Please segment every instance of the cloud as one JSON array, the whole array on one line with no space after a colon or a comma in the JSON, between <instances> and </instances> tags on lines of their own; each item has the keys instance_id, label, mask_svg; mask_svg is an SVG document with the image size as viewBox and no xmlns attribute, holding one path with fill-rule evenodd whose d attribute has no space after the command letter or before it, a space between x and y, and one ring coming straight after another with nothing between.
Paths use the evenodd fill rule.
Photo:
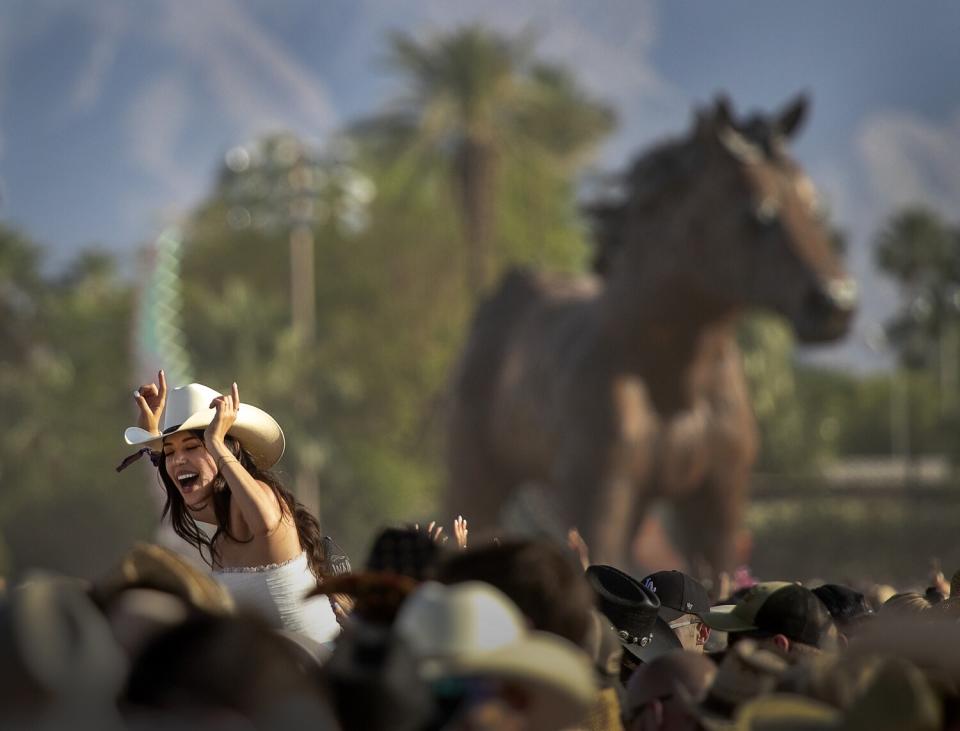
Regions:
<instances>
[{"instance_id":1,"label":"cloud","mask_svg":"<svg viewBox=\"0 0 960 731\"><path fill-rule=\"evenodd\" d=\"M860 295L858 313L847 336L839 343L827 346L801 347L802 360L822 366L870 371L889 367L893 361L889 352L878 352L871 347L877 331L896 309L898 298L894 284L879 273L874 264L872 237L883 212L865 182L867 175L852 153L845 158L839 154L822 156L810 164L808 171L820 189L832 224L839 227L846 237L847 248L845 262L848 273L857 281Z\"/></svg>"},{"instance_id":2,"label":"cloud","mask_svg":"<svg viewBox=\"0 0 960 731\"><path fill-rule=\"evenodd\" d=\"M955 217L957 202L960 198L960 108L950 120L941 125L912 113L897 111L874 114L865 121L858 134L857 147L878 204L882 210L891 211L907 205L920 204L930 207L948 216Z\"/></svg>"},{"instance_id":3,"label":"cloud","mask_svg":"<svg viewBox=\"0 0 960 731\"><path fill-rule=\"evenodd\" d=\"M331 131L339 119L322 81L297 60L284 44L270 35L239 2L232 0L208 0L197 4L168 3L162 6L165 12L160 29L168 45L182 55L182 66L198 76L232 121L247 135L278 125L317 135Z\"/></svg>"},{"instance_id":4,"label":"cloud","mask_svg":"<svg viewBox=\"0 0 960 731\"><path fill-rule=\"evenodd\" d=\"M7 76L13 56L13 43L9 13L0 12L0 162L4 158L5 137L3 123L5 115L5 104L7 97Z\"/></svg>"},{"instance_id":5,"label":"cloud","mask_svg":"<svg viewBox=\"0 0 960 731\"><path fill-rule=\"evenodd\" d=\"M177 152L185 129L191 98L182 80L174 75L167 74L159 77L143 86L129 107L125 121L127 144L131 159L152 176L163 183L169 195L195 188L195 177L186 172L186 168L177 163Z\"/></svg>"},{"instance_id":6,"label":"cloud","mask_svg":"<svg viewBox=\"0 0 960 731\"><path fill-rule=\"evenodd\" d=\"M86 61L80 68L70 94L70 113L77 114L89 112L99 100L109 74L113 67L117 52L130 19L129 7L121 2L109 1L105 4L97 5L92 4L79 6L77 11L84 12L94 29L94 39L89 49Z\"/></svg>"},{"instance_id":7,"label":"cloud","mask_svg":"<svg viewBox=\"0 0 960 731\"><path fill-rule=\"evenodd\" d=\"M301 64L286 45L253 17L244 4L233 0L206 0L199 4L143 2L135 13L113 0L93 0L81 14L91 33L90 47L69 92L68 117L93 110L106 92L119 92L127 159L160 186L160 197L145 209L143 192L128 191L131 206L136 206L141 218L191 204L208 186L210 159L199 159L191 152L205 148L213 152L275 128L290 129L303 135L320 136L332 130L339 120L322 81ZM136 66L133 83L121 83L115 71L120 59L141 57L165 60ZM47 22L49 26L63 17L52 14ZM65 6L60 13L73 12Z\"/></svg>"},{"instance_id":8,"label":"cloud","mask_svg":"<svg viewBox=\"0 0 960 731\"><path fill-rule=\"evenodd\" d=\"M861 298L860 316L855 320L853 330L841 346L810 355L810 359L825 365L852 366L869 369L888 366L893 362L890 354L872 352L867 345L869 338L893 315L900 303L900 296L894 283L880 272L874 264L873 239L885 220L897 210L910 205L922 205L935 210L952 220L956 220L956 201L960 199L960 112L959 108L951 117L940 123L903 110L889 110L868 115L857 129L851 140L849 159L839 155L832 159L819 161L811 166L811 174L824 190L832 216L849 234L848 267L860 284Z\"/></svg>"}]
</instances>

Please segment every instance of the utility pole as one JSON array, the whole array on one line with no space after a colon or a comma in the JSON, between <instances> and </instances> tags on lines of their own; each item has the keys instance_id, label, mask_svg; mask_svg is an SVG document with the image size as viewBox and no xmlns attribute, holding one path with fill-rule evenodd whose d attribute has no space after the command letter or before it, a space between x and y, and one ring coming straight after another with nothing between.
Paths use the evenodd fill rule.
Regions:
<instances>
[{"instance_id":1,"label":"utility pole","mask_svg":"<svg viewBox=\"0 0 960 731\"><path fill-rule=\"evenodd\" d=\"M372 182L353 168L343 145L329 153L323 155L292 134L284 133L269 136L229 151L226 157L227 167L234 175L227 187L227 196L233 201L232 218L260 228L286 233L289 248L291 325L299 353L308 353L317 340L315 234L318 227L330 224L354 233L364 225L366 208L375 194ZM291 442L296 445L294 491L298 500L320 520L320 475L323 461L321 443L316 434L295 434ZM302 425L311 423L316 411L313 383L298 383L293 390L297 397L293 405Z\"/></svg>"}]
</instances>

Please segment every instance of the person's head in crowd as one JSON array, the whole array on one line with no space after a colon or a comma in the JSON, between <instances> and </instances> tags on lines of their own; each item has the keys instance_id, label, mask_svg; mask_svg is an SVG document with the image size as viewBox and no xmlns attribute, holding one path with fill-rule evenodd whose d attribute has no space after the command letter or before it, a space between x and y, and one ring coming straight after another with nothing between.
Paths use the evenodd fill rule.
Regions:
<instances>
[{"instance_id":1,"label":"person's head in crowd","mask_svg":"<svg viewBox=\"0 0 960 731\"><path fill-rule=\"evenodd\" d=\"M937 603L931 607L930 613L934 619L955 622L960 621L960 597L949 597Z\"/></svg>"},{"instance_id":2,"label":"person's head in crowd","mask_svg":"<svg viewBox=\"0 0 960 731\"><path fill-rule=\"evenodd\" d=\"M91 595L108 619L115 636L130 658L134 657L154 635L182 622L195 613L226 615L235 612L234 602L228 591L205 572L172 550L158 545L138 543L122 557L118 565L94 582Z\"/></svg>"},{"instance_id":3,"label":"person's head in crowd","mask_svg":"<svg viewBox=\"0 0 960 731\"><path fill-rule=\"evenodd\" d=\"M403 638L391 631L387 624L368 621L350 623L338 638L332 657L323 667L322 673L342 731L417 731L427 728L435 716L435 705L429 685L419 672L417 659Z\"/></svg>"},{"instance_id":4,"label":"person's head in crowd","mask_svg":"<svg viewBox=\"0 0 960 731\"><path fill-rule=\"evenodd\" d=\"M765 695L744 703L738 711L734 727L739 731L938 731L955 727L944 723L945 716L941 699L922 671L910 663L898 658L883 658L878 662L868 678L861 685L850 703L839 707L807 696L780 692Z\"/></svg>"},{"instance_id":5,"label":"person's head in crowd","mask_svg":"<svg viewBox=\"0 0 960 731\"><path fill-rule=\"evenodd\" d=\"M728 633L728 645L732 646L747 637L770 643L784 652L802 652L810 648L835 650L837 638L836 628L825 606L812 591L797 584L785 582L762 582L749 589L734 605L718 606L700 616L709 627Z\"/></svg>"},{"instance_id":6,"label":"person's head in crowd","mask_svg":"<svg viewBox=\"0 0 960 731\"><path fill-rule=\"evenodd\" d=\"M943 728L944 712L942 701L929 679L923 672L911 663L901 658L889 657L881 662L869 684L844 714L844 727L851 730L870 729L874 731L937 731Z\"/></svg>"},{"instance_id":7,"label":"person's head in crowd","mask_svg":"<svg viewBox=\"0 0 960 731\"><path fill-rule=\"evenodd\" d=\"M847 586L836 584L825 584L811 590L817 597L824 604L842 636L847 639L856 633L858 626L874 614L863 594Z\"/></svg>"},{"instance_id":8,"label":"person's head in crowd","mask_svg":"<svg viewBox=\"0 0 960 731\"><path fill-rule=\"evenodd\" d=\"M702 653L710 634L710 628L703 623L699 615L710 610L709 596L704 586L688 575L676 570L656 572L645 577L641 583L656 594L660 602L659 616L668 623L685 649Z\"/></svg>"},{"instance_id":9,"label":"person's head in crowd","mask_svg":"<svg viewBox=\"0 0 960 731\"><path fill-rule=\"evenodd\" d=\"M609 620L594 608L590 613L590 620L585 638L581 646L591 661L599 691L596 700L590 710L586 726L591 731L619 728L621 712L621 697L624 691L620 678L623 651L620 639L613 629Z\"/></svg>"},{"instance_id":10,"label":"person's head in crowd","mask_svg":"<svg viewBox=\"0 0 960 731\"><path fill-rule=\"evenodd\" d=\"M176 595L154 589L144 588L131 588L118 593L102 608L115 638L130 659L135 658L152 639L163 632L180 624L198 613L197 610Z\"/></svg>"},{"instance_id":11,"label":"person's head in crowd","mask_svg":"<svg viewBox=\"0 0 960 731\"><path fill-rule=\"evenodd\" d=\"M500 590L484 582L468 581L446 586L432 581L421 585L403 604L393 629L418 658L420 675L431 683L439 714L434 727L448 729L503 728L556 729L576 727L596 698L596 685L589 659L581 649L553 633L531 630L519 608Z\"/></svg>"},{"instance_id":12,"label":"person's head in crowd","mask_svg":"<svg viewBox=\"0 0 960 731\"><path fill-rule=\"evenodd\" d=\"M930 586L925 589L924 596L930 603L932 605L941 602L946 597L937 586Z\"/></svg>"},{"instance_id":13,"label":"person's head in crowd","mask_svg":"<svg viewBox=\"0 0 960 731\"><path fill-rule=\"evenodd\" d=\"M43 575L31 575L22 583L11 588L0 600L0 728L53 728L70 727L69 722L83 716L110 729L119 722L115 704L127 670L125 655L114 639L106 620L88 595L88 587L77 580Z\"/></svg>"},{"instance_id":14,"label":"person's head in crowd","mask_svg":"<svg viewBox=\"0 0 960 731\"><path fill-rule=\"evenodd\" d=\"M840 731L841 713L834 708L822 702L797 694L777 692L760 696L745 703L739 708L735 720L727 723L717 723L707 727L712 731L729 730L734 731Z\"/></svg>"},{"instance_id":15,"label":"person's head in crowd","mask_svg":"<svg viewBox=\"0 0 960 731\"><path fill-rule=\"evenodd\" d=\"M375 538L367 558L365 567L368 572L381 573L391 573L409 577L418 582L434 579L444 552L443 547L425 532L409 527L400 528L390 527L380 531Z\"/></svg>"},{"instance_id":16,"label":"person's head in crowd","mask_svg":"<svg viewBox=\"0 0 960 731\"><path fill-rule=\"evenodd\" d=\"M209 574L169 548L154 544L138 543L121 558L117 566L94 582L91 595L103 608L123 592L133 589L147 589L162 592L176 597L195 610L217 615L232 614L236 608L229 592Z\"/></svg>"},{"instance_id":17,"label":"person's head in crowd","mask_svg":"<svg viewBox=\"0 0 960 731\"><path fill-rule=\"evenodd\" d=\"M137 657L130 671L123 697L126 714L132 719L164 719L174 723L214 724L232 718L237 725L270 728L334 727L331 711L322 693L318 665L303 665L303 655L290 641L271 630L257 618L245 616L230 617L196 616L154 638Z\"/></svg>"},{"instance_id":18,"label":"person's head in crowd","mask_svg":"<svg viewBox=\"0 0 960 731\"><path fill-rule=\"evenodd\" d=\"M496 587L510 598L521 610L535 629L556 634L578 645L582 644L588 627L590 610L594 605L594 598L580 567L570 552L553 542L545 540L511 540L496 544L489 544L453 554L440 566L438 580L446 585L469 581L482 581Z\"/></svg>"},{"instance_id":19,"label":"person's head in crowd","mask_svg":"<svg viewBox=\"0 0 960 731\"><path fill-rule=\"evenodd\" d=\"M753 699L773 692L785 675L789 667L788 662L777 653L761 648L754 639L744 638L730 648L719 665L714 679L702 701L689 703L690 713L698 718L700 725L707 728L733 728L731 723L740 708Z\"/></svg>"},{"instance_id":20,"label":"person's head in crowd","mask_svg":"<svg viewBox=\"0 0 960 731\"><path fill-rule=\"evenodd\" d=\"M860 646L854 646L853 650L832 654L823 653L817 656L806 658L804 662L792 664L778 685L777 692L781 692L802 695L843 711L849 709L863 694L889 656ZM869 632L875 631L876 626L865 628Z\"/></svg>"},{"instance_id":21,"label":"person's head in crowd","mask_svg":"<svg viewBox=\"0 0 960 731\"><path fill-rule=\"evenodd\" d=\"M618 686L621 662L623 650L619 637L607 618L598 609L591 609L590 614L590 620L587 632L581 646L591 660L594 668L598 684L601 688Z\"/></svg>"},{"instance_id":22,"label":"person's head in crowd","mask_svg":"<svg viewBox=\"0 0 960 731\"><path fill-rule=\"evenodd\" d=\"M960 568L951 577L949 585L950 589L949 594L950 597L960 597Z\"/></svg>"},{"instance_id":23,"label":"person's head in crowd","mask_svg":"<svg viewBox=\"0 0 960 731\"><path fill-rule=\"evenodd\" d=\"M316 589L310 592L309 596L322 595L347 597L352 607L350 619L381 626L388 627L392 624L401 605L408 595L414 591L419 582L408 575L386 571L388 572L365 572L329 577Z\"/></svg>"},{"instance_id":24,"label":"person's head in crowd","mask_svg":"<svg viewBox=\"0 0 960 731\"><path fill-rule=\"evenodd\" d=\"M614 631L618 634L623 650L621 666L621 679L624 683L640 663L647 662L673 649L683 648L679 640L664 620L659 617L660 602L656 594L630 575L614 567L605 565L592 565L587 568L585 576L595 595L598 609L610 622Z\"/></svg>"},{"instance_id":25,"label":"person's head in crowd","mask_svg":"<svg viewBox=\"0 0 960 731\"><path fill-rule=\"evenodd\" d=\"M877 584L872 584L866 591L865 595L868 603L875 613L878 611L888 599L897 594L896 588L888 584Z\"/></svg>"},{"instance_id":26,"label":"person's head in crowd","mask_svg":"<svg viewBox=\"0 0 960 731\"><path fill-rule=\"evenodd\" d=\"M928 598L916 592L901 592L893 595L883 604L879 612L882 617L894 616L915 618L926 615L930 609L932 605Z\"/></svg>"},{"instance_id":27,"label":"person's head in crowd","mask_svg":"<svg viewBox=\"0 0 960 731\"><path fill-rule=\"evenodd\" d=\"M717 666L710 660L695 653L673 650L647 663L640 665L629 679L622 708L622 723L625 731L652 731L656 729L668 729L672 731L680 731L697 728L697 719L690 709L690 703L698 703L704 700L717 672Z\"/></svg>"}]
</instances>

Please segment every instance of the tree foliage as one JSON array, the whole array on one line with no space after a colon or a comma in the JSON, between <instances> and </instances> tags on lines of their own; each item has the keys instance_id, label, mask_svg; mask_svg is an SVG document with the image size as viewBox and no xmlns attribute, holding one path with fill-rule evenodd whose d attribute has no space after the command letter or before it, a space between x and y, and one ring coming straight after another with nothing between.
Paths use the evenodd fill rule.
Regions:
<instances>
[{"instance_id":1,"label":"tree foliage","mask_svg":"<svg viewBox=\"0 0 960 731\"><path fill-rule=\"evenodd\" d=\"M38 564L81 575L92 575L103 570L132 538L146 536L155 518L146 493L123 484L112 468L124 454L120 438L131 412L127 389L117 385L130 381L129 338L132 308L132 288L118 277L111 257L94 251L81 255L58 276L43 275L41 247L8 228L0 228L0 307L3 335L0 356L0 408L5 424L0 433L0 482L3 488L0 510L0 546L11 564L5 568L14 572Z\"/></svg>"},{"instance_id":2,"label":"tree foliage","mask_svg":"<svg viewBox=\"0 0 960 731\"><path fill-rule=\"evenodd\" d=\"M876 266L895 281L901 294L901 307L887 325L887 335L905 366L919 368L935 365L938 356L945 355L940 351L944 332L957 331L960 320L960 231L949 225L936 212L920 207L910 207L891 215L876 237L874 246Z\"/></svg>"}]
</instances>

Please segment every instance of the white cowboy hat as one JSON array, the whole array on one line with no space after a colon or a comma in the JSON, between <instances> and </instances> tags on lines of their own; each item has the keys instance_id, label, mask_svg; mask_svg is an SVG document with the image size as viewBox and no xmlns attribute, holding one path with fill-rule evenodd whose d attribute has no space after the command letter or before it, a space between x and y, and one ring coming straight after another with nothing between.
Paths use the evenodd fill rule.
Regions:
<instances>
[{"instance_id":1,"label":"white cowboy hat","mask_svg":"<svg viewBox=\"0 0 960 731\"><path fill-rule=\"evenodd\" d=\"M161 450L164 437L179 432L207 428L217 411L209 405L220 393L204 385L193 383L171 390L168 395L160 429L161 435L154 434L138 427L126 428L124 435L126 443L133 446L145 446L155 450ZM227 433L236 438L260 468L269 468L277 462L284 452L285 440L281 427L269 414L252 405L241 403L237 411L237 419Z\"/></svg>"},{"instance_id":2,"label":"white cowboy hat","mask_svg":"<svg viewBox=\"0 0 960 731\"><path fill-rule=\"evenodd\" d=\"M538 729L558 729L576 726L594 702L597 691L589 659L578 647L556 635L527 629L525 618L513 602L497 589L485 583L473 581L447 586L428 581L404 601L396 620L395 629L418 657L421 675L428 680L453 677L493 678L513 682L531 692L530 727Z\"/></svg>"}]
</instances>

